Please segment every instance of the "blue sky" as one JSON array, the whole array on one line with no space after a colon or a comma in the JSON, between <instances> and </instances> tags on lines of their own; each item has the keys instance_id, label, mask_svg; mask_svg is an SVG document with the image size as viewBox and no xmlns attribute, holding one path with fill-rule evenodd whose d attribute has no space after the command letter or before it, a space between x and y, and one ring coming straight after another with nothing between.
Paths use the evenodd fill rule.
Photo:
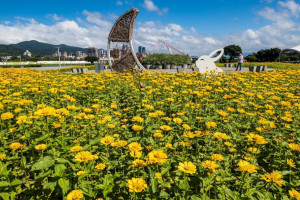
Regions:
<instances>
[{"instance_id":1,"label":"blue sky","mask_svg":"<svg viewBox=\"0 0 300 200\"><path fill-rule=\"evenodd\" d=\"M157 39L162 39L178 49L192 55L208 54L212 50L223 47L229 44L237 44L241 46L244 52L248 53L262 49L275 47L284 48L300 45L300 0L294 0L211 0L137 0L114 0L106 1L100 0L76 1L62 0L42 1L33 0L29 1L6 1L0 4L0 44L16 43L26 40L36 40L56 44L62 43L82 47L94 46L98 48L105 48L109 30L116 19L127 10L133 7L139 8L140 12L137 18L134 34L134 46L142 45L150 49L157 44Z\"/></svg>"}]
</instances>

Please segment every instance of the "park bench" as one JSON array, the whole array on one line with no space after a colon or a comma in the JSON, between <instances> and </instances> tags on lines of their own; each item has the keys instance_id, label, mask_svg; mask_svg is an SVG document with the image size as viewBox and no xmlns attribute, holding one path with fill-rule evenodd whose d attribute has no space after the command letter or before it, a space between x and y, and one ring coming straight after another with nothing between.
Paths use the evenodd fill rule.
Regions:
<instances>
[{"instance_id":1,"label":"park bench","mask_svg":"<svg viewBox=\"0 0 300 200\"><path fill-rule=\"evenodd\" d=\"M267 66L250 66L249 69L249 71L256 72L266 71L267 70Z\"/></svg>"},{"instance_id":2,"label":"park bench","mask_svg":"<svg viewBox=\"0 0 300 200\"><path fill-rule=\"evenodd\" d=\"M88 68L73 68L72 71L73 74L78 74L87 73L88 72Z\"/></svg>"}]
</instances>

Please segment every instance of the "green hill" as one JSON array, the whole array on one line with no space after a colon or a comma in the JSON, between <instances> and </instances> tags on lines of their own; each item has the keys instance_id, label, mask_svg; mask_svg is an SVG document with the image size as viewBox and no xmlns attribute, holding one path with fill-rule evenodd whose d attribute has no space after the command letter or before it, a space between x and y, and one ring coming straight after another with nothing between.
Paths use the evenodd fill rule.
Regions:
<instances>
[{"instance_id":1,"label":"green hill","mask_svg":"<svg viewBox=\"0 0 300 200\"><path fill-rule=\"evenodd\" d=\"M57 47L60 47L60 52L64 52L65 50L68 54L71 52L81 51L85 53L87 53L87 49L78 47L70 46L64 44L56 45L45 43L40 42L33 40L31 41L26 41L15 44L5 45L1 45L0 43L0 56L9 56L7 55L13 56L17 56L22 54L27 50L29 50L32 54L33 55L37 55L44 56L51 55L55 52L57 51Z\"/></svg>"},{"instance_id":2,"label":"green hill","mask_svg":"<svg viewBox=\"0 0 300 200\"><path fill-rule=\"evenodd\" d=\"M24 50L11 45L4 45L0 44L0 56L10 56L8 55L15 56L22 55L24 52Z\"/></svg>"}]
</instances>

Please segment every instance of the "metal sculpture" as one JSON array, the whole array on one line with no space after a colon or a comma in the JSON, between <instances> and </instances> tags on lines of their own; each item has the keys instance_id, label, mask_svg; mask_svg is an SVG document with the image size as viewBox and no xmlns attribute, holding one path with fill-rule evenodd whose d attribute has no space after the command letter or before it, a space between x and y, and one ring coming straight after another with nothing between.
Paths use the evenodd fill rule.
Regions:
<instances>
[{"instance_id":1,"label":"metal sculpture","mask_svg":"<svg viewBox=\"0 0 300 200\"><path fill-rule=\"evenodd\" d=\"M136 8L132 8L123 14L115 23L112 28L108 37L107 54L108 52L109 64L113 71L123 72L126 70L132 70L136 68L136 67L142 70L146 70L145 69L141 64L135 54L132 42L132 38L134 27L135 20L139 12L140 11ZM112 64L110 55L111 43L113 42L125 42L129 43L130 49L130 51L124 55L121 59Z\"/></svg>"},{"instance_id":2,"label":"metal sculpture","mask_svg":"<svg viewBox=\"0 0 300 200\"><path fill-rule=\"evenodd\" d=\"M283 49L280 53L279 56L275 61L279 61L280 63L280 59L282 55L289 52L293 52L299 54L300 56L300 45L297 46L292 48L287 49Z\"/></svg>"},{"instance_id":3,"label":"metal sculpture","mask_svg":"<svg viewBox=\"0 0 300 200\"><path fill-rule=\"evenodd\" d=\"M211 71L215 71L217 73L222 72L224 71L220 68L216 66L214 62L215 62L220 59L224 52L224 49L218 49L209 54L208 56L206 55L199 57L200 58L196 61L196 65L199 69L199 72L203 73ZM220 52L218 56L214 57L213 56L218 53L219 52Z\"/></svg>"},{"instance_id":4,"label":"metal sculpture","mask_svg":"<svg viewBox=\"0 0 300 200\"><path fill-rule=\"evenodd\" d=\"M171 49L167 43L159 39L158 40L158 41L164 44L167 48L169 52L169 54L173 55L173 53Z\"/></svg>"}]
</instances>

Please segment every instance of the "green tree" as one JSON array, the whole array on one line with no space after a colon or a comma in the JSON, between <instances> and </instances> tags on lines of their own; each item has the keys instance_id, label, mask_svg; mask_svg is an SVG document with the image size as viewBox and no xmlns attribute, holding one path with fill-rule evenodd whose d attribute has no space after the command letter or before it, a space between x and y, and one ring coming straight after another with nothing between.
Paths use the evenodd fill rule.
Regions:
<instances>
[{"instance_id":1,"label":"green tree","mask_svg":"<svg viewBox=\"0 0 300 200\"><path fill-rule=\"evenodd\" d=\"M90 64L92 64L97 61L98 61L98 57L93 56L89 56L85 58L85 61L90 62L92 63Z\"/></svg>"},{"instance_id":2,"label":"green tree","mask_svg":"<svg viewBox=\"0 0 300 200\"><path fill-rule=\"evenodd\" d=\"M272 62L276 60L278 58L281 51L279 48L272 48L270 49L263 49L257 52L256 55L257 58L259 62Z\"/></svg>"},{"instance_id":3,"label":"green tree","mask_svg":"<svg viewBox=\"0 0 300 200\"><path fill-rule=\"evenodd\" d=\"M229 62L231 62L234 58L235 57L239 55L239 53L242 53L242 50L240 46L236 45L228 45L230 46L226 46L224 49L224 55L229 56Z\"/></svg>"},{"instance_id":4,"label":"green tree","mask_svg":"<svg viewBox=\"0 0 300 200\"><path fill-rule=\"evenodd\" d=\"M245 59L249 62L257 62L258 60L256 56L256 53L252 53L254 54L251 54L245 57Z\"/></svg>"}]
</instances>

